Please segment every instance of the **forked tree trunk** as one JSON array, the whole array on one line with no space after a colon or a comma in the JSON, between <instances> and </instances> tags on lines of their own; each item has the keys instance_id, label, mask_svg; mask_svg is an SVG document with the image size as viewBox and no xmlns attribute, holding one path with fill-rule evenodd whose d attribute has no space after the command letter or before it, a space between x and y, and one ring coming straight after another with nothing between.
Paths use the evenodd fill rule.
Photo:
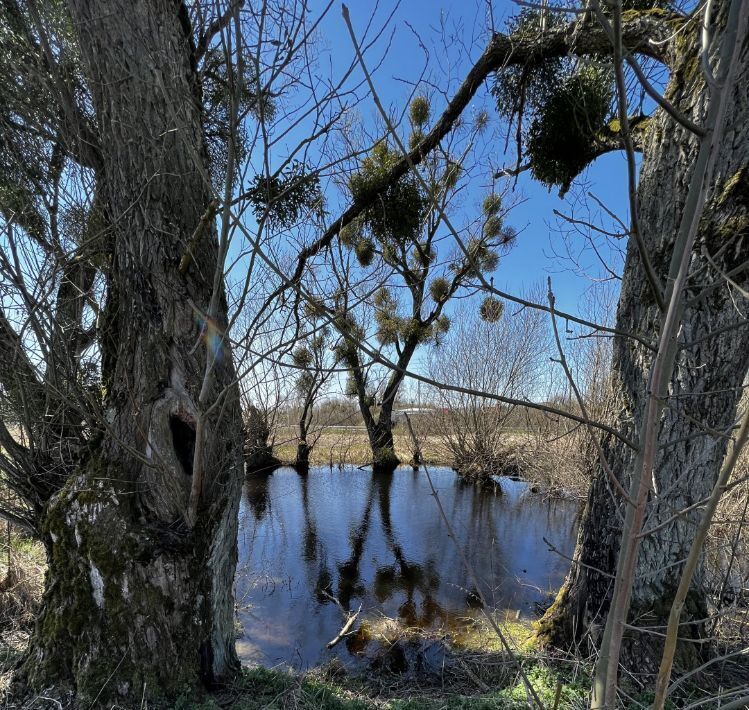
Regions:
<instances>
[{"instance_id":1,"label":"forked tree trunk","mask_svg":"<svg viewBox=\"0 0 749 710\"><path fill-rule=\"evenodd\" d=\"M359 406L366 428L372 454L372 466L374 472L393 472L400 462L395 452L393 432L392 411L395 396L402 377L399 378L395 387L389 386L383 399L377 419L372 412L372 406L366 393L364 380L360 370L353 369L352 374L357 385ZM391 376L390 386L396 376L395 371ZM392 396L387 397L390 391Z\"/></svg>"},{"instance_id":2,"label":"forked tree trunk","mask_svg":"<svg viewBox=\"0 0 749 710\"><path fill-rule=\"evenodd\" d=\"M418 338L411 338L404 343L397 362L397 368L392 371L384 391L379 414L377 418L373 416L366 392L364 379L360 369L353 369L352 373L357 386L359 406L367 431L373 458L372 463L374 472L386 473L393 472L401 462L395 451L393 431L393 410L398 392L404 378L403 372L408 366L419 343Z\"/></svg>"},{"instance_id":3,"label":"forked tree trunk","mask_svg":"<svg viewBox=\"0 0 749 710\"><path fill-rule=\"evenodd\" d=\"M172 0L69 0L96 115L104 166L98 182L111 230L112 262L102 344L107 430L43 513L43 532L49 560L43 607L19 679L36 689L65 685L73 689L82 705L116 700L139 705L143 698L176 695L180 690L220 680L236 669L232 590L236 559L236 528L241 476L241 418L229 343L220 343L208 404L219 403L205 419L204 484L196 524L189 525L188 504L193 470L198 398L206 367L206 348L226 326L226 305L222 296L218 322L205 322L217 259L217 239L213 225L190 247L194 258L184 276L177 267L211 199L207 155L203 140L199 85L194 65L186 9Z\"/></svg>"},{"instance_id":4,"label":"forked tree trunk","mask_svg":"<svg viewBox=\"0 0 749 710\"><path fill-rule=\"evenodd\" d=\"M658 497L651 496L645 530L655 530L643 540L635 577L629 623L641 627L664 626L700 513L699 509L673 517L710 494L728 444L725 435L733 424L749 360L749 329L746 322L747 300L727 284L720 270L746 289L748 281L745 264L749 258L749 104L749 54L745 47L727 112L727 120L711 190L692 259L686 309L679 337L681 348L669 389L669 401L662 419L655 473ZM622 506L599 465L596 470L578 538L576 561L556 601L541 623L540 635L556 645L569 647L587 631L602 628L610 601L620 539ZM640 218L643 233L662 283L666 284L674 240L692 175L698 140L659 110L646 139L639 189ZM622 402L616 425L632 439L636 436L642 417L652 353L631 339L615 338L613 361L613 385ZM659 319L633 244L629 244L616 323L618 328L656 340ZM698 60L699 27L695 26L689 35L684 34L675 45L680 54L665 96L698 121L706 114L707 96ZM622 660L631 670L656 671L661 651L661 636L645 631L629 632ZM707 610L702 571L698 570L682 618L682 637L700 636ZM633 452L618 441L607 439L603 445L613 470L628 490L634 459ZM692 662L700 646L686 641L680 650L681 662ZM724 19L727 3L720 2L719 14ZM709 253L717 269L703 255Z\"/></svg>"}]
</instances>

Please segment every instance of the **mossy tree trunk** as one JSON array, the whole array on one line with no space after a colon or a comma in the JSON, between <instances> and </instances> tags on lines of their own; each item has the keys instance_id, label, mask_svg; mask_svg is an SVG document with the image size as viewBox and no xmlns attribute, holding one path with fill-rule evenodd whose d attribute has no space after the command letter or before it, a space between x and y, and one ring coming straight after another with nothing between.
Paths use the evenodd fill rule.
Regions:
<instances>
[{"instance_id":1,"label":"mossy tree trunk","mask_svg":"<svg viewBox=\"0 0 749 710\"><path fill-rule=\"evenodd\" d=\"M70 0L69 5L96 116L102 162L97 186L111 229L109 289L101 336L107 429L42 513L42 529L49 560L42 611L18 679L37 691L52 685L74 689L80 703L141 703L143 698L172 697L186 688L204 687L230 675L238 666L234 646L232 583L236 564L236 529L241 474L241 418L229 341L220 342L210 380L212 412L203 415L204 446L195 451L200 389L205 375L207 355L203 330L226 328L226 306L223 293L216 323L200 322L211 301L218 251L215 227L211 224L191 247L193 258L184 275L177 267L212 198L202 126L200 92L185 6L172 1ZM205 476L196 521L190 516L190 488L196 454Z\"/></svg>"},{"instance_id":2,"label":"mossy tree trunk","mask_svg":"<svg viewBox=\"0 0 749 710\"><path fill-rule=\"evenodd\" d=\"M722 463L749 362L749 337L745 299L722 275L727 274L745 290L749 282L745 266L749 256L749 139L745 128L749 115L749 54L744 51L729 105L713 183L693 255L676 368L670 383L668 404L662 417L655 473L657 497L651 496L645 529L654 531L643 539L633 589L630 623L639 627L664 627L701 508L687 510L710 493ZM581 639L586 631L600 629L609 607L621 531L622 506L600 465L595 472L578 538L576 561L557 599L541 623L540 636L554 644L568 647ZM666 283L675 237L692 175L699 140L659 110L647 131L639 187L640 225L661 283ZM613 385L621 400L616 426L633 439L642 418L652 353L632 339L617 337L614 342ZM695 28L682 35L674 45L673 72L665 95L698 123L706 113L708 98L698 61L699 29ZM621 330L654 339L659 320L635 247L629 243L616 325ZM630 632L622 659L627 667L647 672L657 669L661 651L661 637L646 630ZM682 637L701 636L707 611L702 571L698 569L682 618ZM602 443L613 470L627 490L634 463L634 451L611 437ZM695 657L700 644L685 642L680 652L683 660ZM727 2L720 2L717 18L725 17Z\"/></svg>"},{"instance_id":3,"label":"mossy tree trunk","mask_svg":"<svg viewBox=\"0 0 749 710\"><path fill-rule=\"evenodd\" d=\"M373 427L368 432L373 455L373 469L377 472L387 473L392 471L400 464L400 460L395 451L392 416L383 417L381 413Z\"/></svg>"}]
</instances>

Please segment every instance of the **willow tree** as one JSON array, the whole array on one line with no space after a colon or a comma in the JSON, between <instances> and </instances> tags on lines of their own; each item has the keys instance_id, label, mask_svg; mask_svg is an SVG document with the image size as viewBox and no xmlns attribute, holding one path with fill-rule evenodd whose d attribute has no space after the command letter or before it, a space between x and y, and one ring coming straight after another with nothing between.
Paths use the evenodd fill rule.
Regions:
<instances>
[{"instance_id":1,"label":"willow tree","mask_svg":"<svg viewBox=\"0 0 749 710\"><path fill-rule=\"evenodd\" d=\"M541 626L542 637L559 645L573 645L588 629L599 628L607 617L627 509L618 494L644 471L638 438L658 442L647 455L652 491L645 530L634 535L637 564L625 583L631 588L628 617L642 626L629 625L625 656L631 668L652 670L659 661L661 638L648 627L665 625L700 509L717 478L734 422L748 364L749 331L743 312L746 289L749 142L743 129L749 108L746 12L738 0L717 0L706 5L708 19L666 3L634 2L601 4L594 0L579 10L545 5L512 19L506 32L495 32L434 128L403 160L407 167L418 160L420 150L435 145L457 120L485 79L494 75L493 89L501 115L514 122L518 157L515 173L529 168L535 178L564 192L588 165L604 154L619 150L626 154L630 213L620 298L614 327L598 326L569 314L557 314L613 338L612 385L620 405L613 422L592 422L603 433L601 465L596 468L571 574ZM682 638L703 634L707 603L699 568L682 616ZM658 391L648 389L661 334L667 334L668 367L661 367ZM676 296L679 303L668 331L663 327L682 263L689 268L686 286ZM483 281L486 291L554 313L554 304L530 304ZM728 64L733 65L731 81L722 83L713 77L724 74ZM686 659L702 644L683 644ZM738 47L729 63L723 48ZM721 107L720 126L715 123L717 106ZM627 620L617 620L620 632ZM658 411L652 422L647 412Z\"/></svg>"},{"instance_id":2,"label":"willow tree","mask_svg":"<svg viewBox=\"0 0 749 710\"><path fill-rule=\"evenodd\" d=\"M297 192L295 156L305 152L323 124L327 138L345 106L338 103L340 83L315 94L314 111L307 113L310 130L296 145L285 144L280 168L270 170L272 102L309 63L306 3L292 1L257 13L240 10L242 3L212 4L151 0L134 4L116 0L53 2L2 0L0 22L0 273L2 292L0 313L0 514L43 540L48 559L43 605L26 655L16 675L18 689L70 691L82 705L136 705L211 686L237 671L232 591L242 462L242 424L224 284L227 247L234 229L245 228L242 209L261 209L256 239L272 216L288 219L317 191L305 175ZM245 128L262 123L258 177L246 157L253 146ZM251 264L242 274L244 297L251 288ZM301 249L299 272L316 249ZM268 57L254 66L261 78L244 59Z\"/></svg>"},{"instance_id":3,"label":"willow tree","mask_svg":"<svg viewBox=\"0 0 749 710\"><path fill-rule=\"evenodd\" d=\"M367 430L375 469L392 471L400 462L395 451L393 435L393 411L399 389L414 355L422 344L439 340L449 330L450 320L445 311L446 304L460 291L469 292L478 275L491 273L498 267L500 252L509 249L515 238L515 231L504 224L505 211L499 193L486 195L480 219L471 221L465 253L453 244L453 251L438 258L438 243L443 250L447 243L444 216L451 206L462 168L443 147L424 159L422 165L391 183L378 200L340 233L341 242L353 252L365 274L361 299L365 304L365 315L357 315L357 308L348 308L353 298L338 298L336 322L345 339L338 347L339 359L349 370L347 393L356 398ZM398 163L398 151L382 140L349 180L354 203ZM418 145L423 138L423 130L429 119L429 105L426 97L418 96L410 104L411 145ZM391 356L386 374L378 377L377 366L383 352ZM368 311L374 321L370 328L377 343L368 345L366 317ZM483 130L481 117L474 130Z\"/></svg>"},{"instance_id":4,"label":"willow tree","mask_svg":"<svg viewBox=\"0 0 749 710\"><path fill-rule=\"evenodd\" d=\"M14 300L3 299L0 376L3 391L2 470L20 521L42 538L48 558L43 607L16 681L35 690L51 687L74 689L80 702L131 701L208 684L232 674L238 666L235 650L232 589L241 465L241 420L231 348L225 335L227 312L222 279L227 233L217 234L213 189L198 65L213 37L235 25L237 6L207 33L193 32L186 6L164 0L133 4L112 0L60 3L6 1L0 28L4 66L2 142L16 152L4 153L0 207L4 218L3 275L13 286ZM234 92L226 89L231 116L238 112Z\"/></svg>"},{"instance_id":5,"label":"willow tree","mask_svg":"<svg viewBox=\"0 0 749 710\"><path fill-rule=\"evenodd\" d=\"M711 108L717 94L711 71L725 70L724 38L735 26L728 22L729 1L713 2L704 37L699 18L667 5L653 7L592 4L586 14L569 23L562 15L524 13L512 26L509 38L516 49L516 60L496 75L495 92L501 112L521 122L518 132L522 161L540 182L566 190L581 170L602 153L619 149L628 153L630 217L626 258L615 325L612 368L613 386L622 403L602 444L607 466L598 466L581 526L575 563L556 601L541 625L542 635L556 644L573 645L592 624L601 625L609 608L620 543L625 505L609 475L613 474L626 490L642 462L637 451L649 396L649 378L671 288L682 253L683 216L694 206L695 189L708 195L690 258L689 281L684 294L675 364L667 373L663 411L657 424L657 452L652 470L652 493L632 586L629 632L623 658L634 668L648 670L657 666L662 640L651 628L665 625L699 513L698 503L710 493L724 456L748 366L749 330L745 319L749 220L749 142L743 129L749 108L749 56L746 52L747 26L738 27L740 52L734 83L729 86L721 142L712 146ZM698 569L682 618L681 637L701 636L708 613L704 586ZM648 99L634 112L628 104L625 69ZM702 188L705 148L713 152L712 180ZM661 97L646 76L659 70L665 89ZM700 644L684 643L684 659L694 655ZM642 153L638 180L633 151Z\"/></svg>"}]
</instances>

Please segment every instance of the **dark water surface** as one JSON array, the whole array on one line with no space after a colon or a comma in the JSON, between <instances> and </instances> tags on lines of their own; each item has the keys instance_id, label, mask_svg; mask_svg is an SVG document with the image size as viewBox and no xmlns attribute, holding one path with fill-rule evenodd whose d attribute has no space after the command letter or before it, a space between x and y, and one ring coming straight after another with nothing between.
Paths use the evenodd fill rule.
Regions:
<instances>
[{"instance_id":1,"label":"dark water surface","mask_svg":"<svg viewBox=\"0 0 749 710\"><path fill-rule=\"evenodd\" d=\"M392 474L373 474L369 470L317 468L304 475L286 467L267 475L254 476L245 484L240 512L239 555L236 594L243 634L236 643L241 660L270 666L284 664L303 669L338 656L344 661L352 658L345 642L328 651L325 644L338 633L344 620L340 609L327 595L334 595L346 609L355 611L362 605L360 619L397 618L408 626L437 627L456 618L477 616L476 599L453 542L449 539L423 470L398 469ZM451 469L433 468L429 470L459 543L463 545L481 581L488 602L497 609L519 610L523 616L533 616L536 602L542 602L561 585L570 563L549 549L544 537L565 556L573 554L577 504L568 500L548 500L530 491L526 483L502 479L503 495L462 483Z\"/></svg>"}]
</instances>

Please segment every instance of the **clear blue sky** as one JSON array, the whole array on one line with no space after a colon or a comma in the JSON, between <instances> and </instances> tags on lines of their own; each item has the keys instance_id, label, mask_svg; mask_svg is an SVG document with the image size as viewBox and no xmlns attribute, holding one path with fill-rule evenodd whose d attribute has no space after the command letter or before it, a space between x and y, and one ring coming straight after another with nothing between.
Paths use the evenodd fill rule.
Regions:
<instances>
[{"instance_id":1,"label":"clear blue sky","mask_svg":"<svg viewBox=\"0 0 749 710\"><path fill-rule=\"evenodd\" d=\"M409 83L418 79L427 63L429 77L441 85L450 84L449 96L484 49L491 15L496 29L501 30L505 19L520 10L511 0L402 0L399 4L393 0L383 0L377 9L375 26L381 26L390 14L394 13L387 30L368 55L368 63L372 68L382 56L383 60L373 76L385 108L402 107L411 90ZM560 309L575 311L581 294L592 282L570 271L571 266L554 257L553 251L564 251L564 242L557 230L558 220L553 213L554 208L570 214L572 195L564 201L524 172L517 181L516 194L522 201L513 211L508 221L522 232L513 251L504 258L495 276L495 285L517 292L532 282L544 281L551 274ZM625 159L622 154L611 154L598 160L583 175L578 192L591 191L627 222ZM325 62L330 61L334 72L348 66L353 56L353 49L337 2L321 26L320 37ZM348 5L355 30L361 34L372 17L376 4L370 0L349 0ZM488 108L495 129L500 120L493 108L493 102L485 87L478 94L471 109ZM491 160L498 166L513 164L515 157L511 146L509 156L503 157L504 141L498 141L491 149ZM365 121L374 120L377 110L369 97L358 109ZM583 263L599 271L593 253L584 255ZM442 103L434 106L433 116L441 111ZM325 5L321 0L315 0L313 8ZM416 36L426 48L428 57Z\"/></svg>"}]
</instances>

